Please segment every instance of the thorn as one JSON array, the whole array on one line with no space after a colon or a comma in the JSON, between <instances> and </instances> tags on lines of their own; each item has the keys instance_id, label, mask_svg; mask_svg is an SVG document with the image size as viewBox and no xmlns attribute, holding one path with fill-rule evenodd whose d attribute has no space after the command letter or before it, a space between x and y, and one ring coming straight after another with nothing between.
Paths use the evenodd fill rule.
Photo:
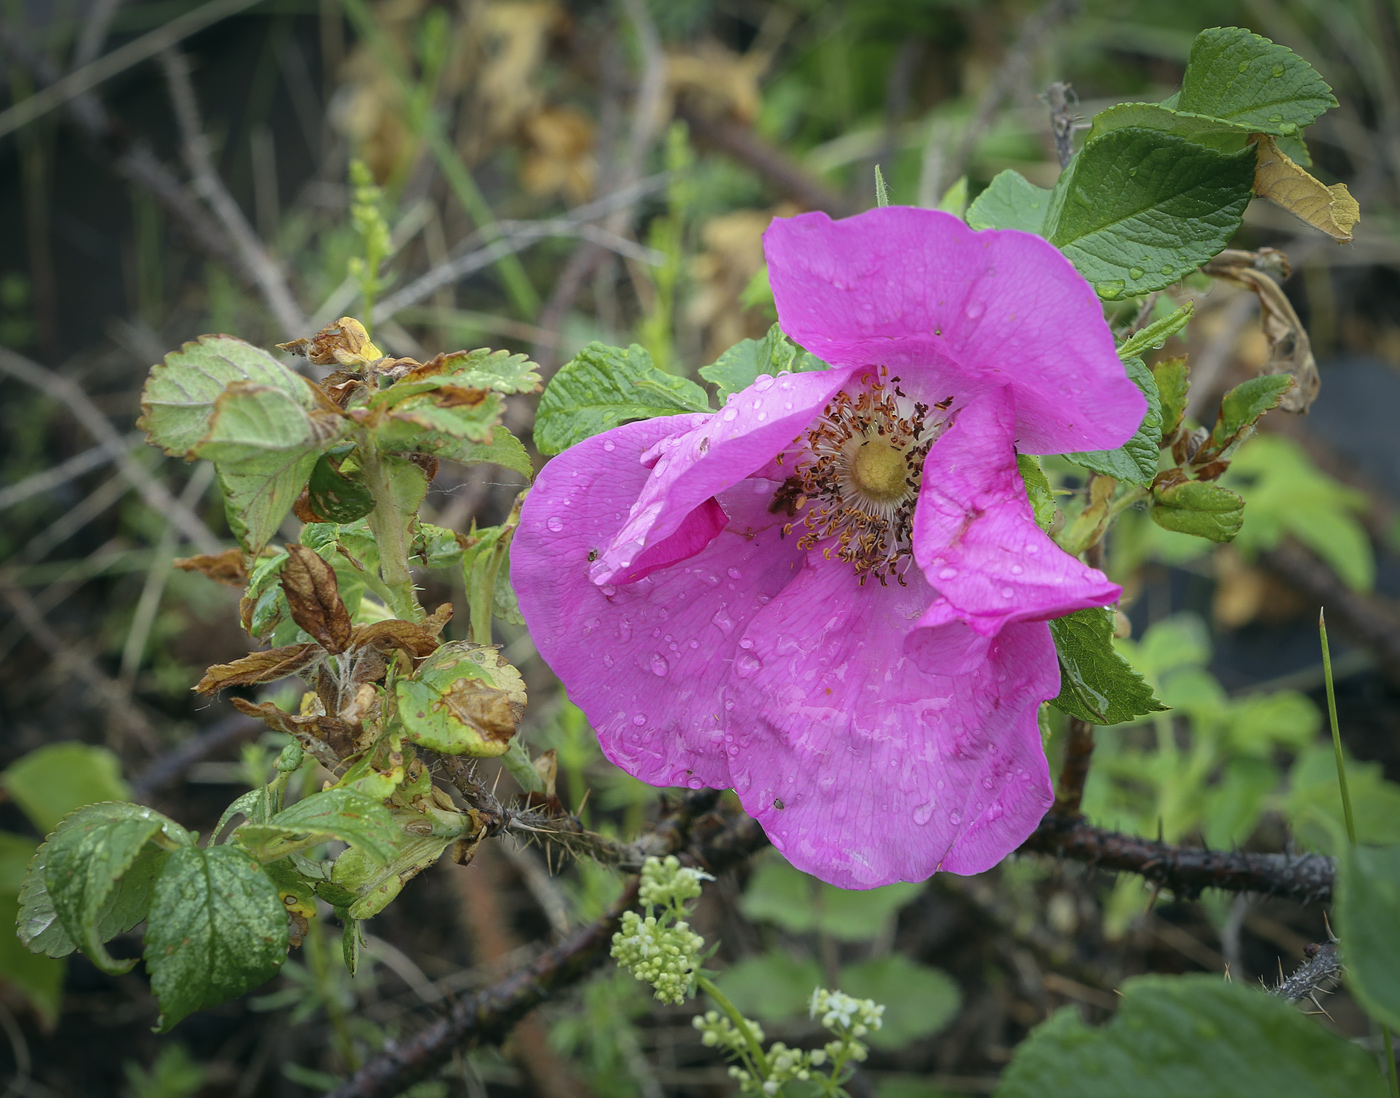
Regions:
<instances>
[{"instance_id":1,"label":"thorn","mask_svg":"<svg viewBox=\"0 0 1400 1098\"><path fill-rule=\"evenodd\" d=\"M1310 1001L1316 1006L1317 1006L1320 1013L1325 1016L1331 1021L1335 1021L1332 1017L1320 1003L1317 999L1315 993L1309 995Z\"/></svg>"},{"instance_id":2,"label":"thorn","mask_svg":"<svg viewBox=\"0 0 1400 1098\"><path fill-rule=\"evenodd\" d=\"M1278 967L1279 979L1281 985L1284 981L1285 977L1281 962L1281 958L1276 958Z\"/></svg>"},{"instance_id":3,"label":"thorn","mask_svg":"<svg viewBox=\"0 0 1400 1098\"><path fill-rule=\"evenodd\" d=\"M1227 960L1223 975L1223 981L1226 983L1232 983L1230 968L1230 964Z\"/></svg>"},{"instance_id":4,"label":"thorn","mask_svg":"<svg viewBox=\"0 0 1400 1098\"><path fill-rule=\"evenodd\" d=\"M1145 914L1151 913L1160 895L1162 888L1161 883L1154 883L1153 890L1148 902Z\"/></svg>"}]
</instances>

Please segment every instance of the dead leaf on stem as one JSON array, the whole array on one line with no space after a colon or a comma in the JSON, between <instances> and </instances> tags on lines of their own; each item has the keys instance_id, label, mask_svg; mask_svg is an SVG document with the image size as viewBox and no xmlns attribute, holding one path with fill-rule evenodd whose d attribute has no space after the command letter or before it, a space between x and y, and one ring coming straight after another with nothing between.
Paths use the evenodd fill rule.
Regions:
<instances>
[{"instance_id":1,"label":"dead leaf on stem","mask_svg":"<svg viewBox=\"0 0 1400 1098\"><path fill-rule=\"evenodd\" d=\"M301 672L324 656L324 649L318 643L303 643L252 653L230 663L211 666L193 689L201 694L212 694L229 687L270 682Z\"/></svg>"},{"instance_id":2,"label":"dead leaf on stem","mask_svg":"<svg viewBox=\"0 0 1400 1098\"><path fill-rule=\"evenodd\" d=\"M249 575L244 563L242 552L237 548L232 548L218 554L200 554L185 558L176 558L173 562L175 567L188 572L198 572L217 583L241 588L246 585Z\"/></svg>"},{"instance_id":3,"label":"dead leaf on stem","mask_svg":"<svg viewBox=\"0 0 1400 1098\"><path fill-rule=\"evenodd\" d=\"M293 619L300 628L318 641L325 650L333 654L343 653L350 644L354 627L338 591L338 583L333 567L308 547L293 543L287 546L289 557L281 572L281 585Z\"/></svg>"},{"instance_id":4,"label":"dead leaf on stem","mask_svg":"<svg viewBox=\"0 0 1400 1098\"><path fill-rule=\"evenodd\" d=\"M1281 207L1311 226L1327 234L1340 243L1350 243L1353 239L1353 231L1360 218L1359 205L1342 183L1326 186L1285 155L1271 136L1256 134L1257 156L1254 190L1257 195Z\"/></svg>"}]
</instances>

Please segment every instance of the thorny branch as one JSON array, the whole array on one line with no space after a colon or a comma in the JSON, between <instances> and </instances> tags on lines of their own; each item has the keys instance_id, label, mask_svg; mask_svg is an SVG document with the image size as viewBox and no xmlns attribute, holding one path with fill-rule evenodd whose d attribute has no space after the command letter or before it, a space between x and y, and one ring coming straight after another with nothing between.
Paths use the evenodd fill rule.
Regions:
<instances>
[{"instance_id":1,"label":"thorny branch","mask_svg":"<svg viewBox=\"0 0 1400 1098\"><path fill-rule=\"evenodd\" d=\"M1066 752L1056 790L1055 801L1051 811L1057 816L1071 818L1078 817L1095 744L1093 725L1078 718L1069 719Z\"/></svg>"}]
</instances>

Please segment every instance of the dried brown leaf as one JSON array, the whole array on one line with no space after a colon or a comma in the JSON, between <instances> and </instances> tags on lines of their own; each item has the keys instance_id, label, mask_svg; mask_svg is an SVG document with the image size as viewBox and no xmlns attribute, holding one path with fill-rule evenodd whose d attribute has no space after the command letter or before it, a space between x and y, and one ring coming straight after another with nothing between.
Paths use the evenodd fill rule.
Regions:
<instances>
[{"instance_id":1,"label":"dried brown leaf","mask_svg":"<svg viewBox=\"0 0 1400 1098\"><path fill-rule=\"evenodd\" d=\"M1311 226L1325 233L1342 244L1353 241L1353 231L1360 218L1359 205L1342 183L1326 186L1285 155L1271 136L1257 134L1257 161L1254 188L1255 194L1281 207Z\"/></svg>"},{"instance_id":2,"label":"dried brown leaf","mask_svg":"<svg viewBox=\"0 0 1400 1098\"><path fill-rule=\"evenodd\" d=\"M280 582L292 616L297 625L333 654L343 653L349 647L354 627L338 591L338 584L333 567L309 547L293 543L287 546L289 558L281 573Z\"/></svg>"},{"instance_id":3,"label":"dried brown leaf","mask_svg":"<svg viewBox=\"0 0 1400 1098\"><path fill-rule=\"evenodd\" d=\"M1282 268L1285 273L1289 270L1287 257L1274 249L1263 249L1257 253L1232 250L1222 253L1202 268L1204 272L1222 280L1253 291L1259 298L1261 310L1260 323L1269 345L1269 357L1260 374L1290 374L1297 384L1284 395L1279 407L1292 413L1306 413L1320 392L1320 378L1307 333L1286 295L1278 284L1268 273Z\"/></svg>"},{"instance_id":4,"label":"dried brown leaf","mask_svg":"<svg viewBox=\"0 0 1400 1098\"><path fill-rule=\"evenodd\" d=\"M360 626L355 629L352 642L356 648L372 648L385 652L395 649L402 650L416 659L422 659L440 647L438 636L444 623L438 623L435 628L428 623L416 623L398 619L391 619Z\"/></svg>"},{"instance_id":5,"label":"dried brown leaf","mask_svg":"<svg viewBox=\"0 0 1400 1098\"><path fill-rule=\"evenodd\" d=\"M280 350L305 358L318 365L337 365L360 370L383 357L382 353L371 341L363 325L353 318L344 317L324 328L310 339L301 338L277 345Z\"/></svg>"},{"instance_id":6,"label":"dried brown leaf","mask_svg":"<svg viewBox=\"0 0 1400 1098\"><path fill-rule=\"evenodd\" d=\"M193 690L203 694L211 694L232 686L271 682L300 672L313 664L325 654L319 643L303 643L253 653L227 664L212 665Z\"/></svg>"},{"instance_id":7,"label":"dried brown leaf","mask_svg":"<svg viewBox=\"0 0 1400 1098\"><path fill-rule=\"evenodd\" d=\"M218 554L200 554L185 558L176 558L173 563L175 567L188 572L198 572L217 583L241 588L246 585L249 575L244 565L242 552L235 547Z\"/></svg>"},{"instance_id":8,"label":"dried brown leaf","mask_svg":"<svg viewBox=\"0 0 1400 1098\"><path fill-rule=\"evenodd\" d=\"M347 756L354 753L357 727L345 721L323 715L294 716L269 703L254 703L245 699L235 698L232 703L241 713L261 720L273 729L293 736L322 762L333 769Z\"/></svg>"}]
</instances>

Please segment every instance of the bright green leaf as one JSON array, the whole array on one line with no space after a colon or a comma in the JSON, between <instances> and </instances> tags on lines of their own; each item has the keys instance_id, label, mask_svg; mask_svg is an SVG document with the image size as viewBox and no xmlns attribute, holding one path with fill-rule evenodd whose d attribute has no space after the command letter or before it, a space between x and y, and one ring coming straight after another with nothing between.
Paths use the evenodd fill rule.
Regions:
<instances>
[{"instance_id":1,"label":"bright green leaf","mask_svg":"<svg viewBox=\"0 0 1400 1098\"><path fill-rule=\"evenodd\" d=\"M1111 612L1101 608L1088 608L1050 622L1061 671L1061 690L1051 704L1062 711L1095 725L1111 725L1131 720L1135 717L1166 709L1139 673L1118 653L1113 642L1113 621Z\"/></svg>"},{"instance_id":2,"label":"bright green leaf","mask_svg":"<svg viewBox=\"0 0 1400 1098\"><path fill-rule=\"evenodd\" d=\"M1217 975L1141 976L1125 981L1116 1015L1100 1029L1085 1026L1076 1007L1063 1008L1035 1029L1017 1049L996 1093L997 1098L1166 1098L1239 1098L1244 1095L1267 1095L1271 1098L1383 1098L1384 1088L1372 1054L1307 1018L1297 1007L1244 982L1226 983Z\"/></svg>"},{"instance_id":3,"label":"bright green leaf","mask_svg":"<svg viewBox=\"0 0 1400 1098\"><path fill-rule=\"evenodd\" d=\"M1120 359L1127 361L1153 350L1160 349L1168 339L1184 328L1192 318L1194 313L1194 302L1189 302L1167 316L1153 322L1124 341L1117 349Z\"/></svg>"},{"instance_id":4,"label":"bright green leaf","mask_svg":"<svg viewBox=\"0 0 1400 1098\"><path fill-rule=\"evenodd\" d=\"M360 848L370 858L386 862L391 855L397 836L392 819L383 804L351 789L333 788L306 797L262 823L246 822L234 832L233 838L260 862L270 862L319 843L338 840Z\"/></svg>"},{"instance_id":5,"label":"bright green leaf","mask_svg":"<svg viewBox=\"0 0 1400 1098\"><path fill-rule=\"evenodd\" d=\"M1374 1019L1394 1029L1400 1028L1400 938L1395 933L1397 914L1400 910L1400 847L1347 846L1339 856L1335 916L1347 966L1347 985Z\"/></svg>"},{"instance_id":6,"label":"bright green leaf","mask_svg":"<svg viewBox=\"0 0 1400 1098\"><path fill-rule=\"evenodd\" d=\"M874 1047L893 1051L937 1033L952 1020L961 1003L961 988L945 973L896 953L842 967L839 980L840 990L857 998L868 998L885 1005L882 1028L870 1033L866 1040Z\"/></svg>"},{"instance_id":7,"label":"bright green leaf","mask_svg":"<svg viewBox=\"0 0 1400 1098\"><path fill-rule=\"evenodd\" d=\"M1228 27L1203 30L1194 41L1177 104L1180 110L1240 124L1262 133L1291 136L1338 103L1330 88L1307 62L1287 48L1242 28Z\"/></svg>"},{"instance_id":8,"label":"bright green leaf","mask_svg":"<svg viewBox=\"0 0 1400 1098\"><path fill-rule=\"evenodd\" d=\"M1231 541L1242 527L1245 502L1239 494L1213 483L1192 480L1154 490L1148 507L1153 520L1163 528L1220 542Z\"/></svg>"},{"instance_id":9,"label":"bright green leaf","mask_svg":"<svg viewBox=\"0 0 1400 1098\"><path fill-rule=\"evenodd\" d=\"M593 341L558 371L542 395L535 420L535 445L544 454L556 454L582 440L627 422L655 417L710 410L704 389L687 379L663 373L653 365L650 353L636 343L625 349Z\"/></svg>"},{"instance_id":10,"label":"bright green leaf","mask_svg":"<svg viewBox=\"0 0 1400 1098\"><path fill-rule=\"evenodd\" d=\"M1282 809L1300 843L1308 848L1336 854L1334 838L1345 834L1333 748L1329 743L1317 742L1298 754L1289 773L1286 793L1282 801ZM1400 846L1400 784L1385 780L1381 763L1359 761L1348 756L1345 762L1358 842L1364 845L1383 846Z\"/></svg>"},{"instance_id":11,"label":"bright green leaf","mask_svg":"<svg viewBox=\"0 0 1400 1098\"><path fill-rule=\"evenodd\" d=\"M130 800L130 790L121 777L119 761L110 750L70 741L39 748L21 757L0 773L0 785L40 832L48 833L73 809L95 802Z\"/></svg>"},{"instance_id":12,"label":"bright green leaf","mask_svg":"<svg viewBox=\"0 0 1400 1098\"><path fill-rule=\"evenodd\" d=\"M397 830L394 852L386 863L373 859L360 849L353 846L338 857L332 872L333 884L359 897L347 907L353 919L367 919L378 913L398 895L408 880L436 861L452 842L472 834L476 825L470 817L426 806L424 812L396 808L390 810Z\"/></svg>"},{"instance_id":13,"label":"bright green leaf","mask_svg":"<svg viewBox=\"0 0 1400 1098\"><path fill-rule=\"evenodd\" d=\"M1181 424L1189 398L1189 366L1184 355L1156 363L1153 368L1154 379L1157 385L1161 407L1163 442L1172 438Z\"/></svg>"},{"instance_id":14,"label":"bright green leaf","mask_svg":"<svg viewBox=\"0 0 1400 1098\"><path fill-rule=\"evenodd\" d=\"M1161 104L1141 103L1121 103L1108 108L1096 115L1086 142L1118 129L1133 128L1154 130L1206 144L1224 151L1236 151L1247 143L1250 132L1258 132L1256 128L1214 117L1171 109Z\"/></svg>"},{"instance_id":15,"label":"bright green leaf","mask_svg":"<svg viewBox=\"0 0 1400 1098\"><path fill-rule=\"evenodd\" d=\"M826 363L807 352L802 351L793 344L775 322L762 340L745 339L728 349L712 364L700 368L699 375L717 386L719 399L723 401L731 394L745 389L761 375L777 375L780 371L803 372L829 368Z\"/></svg>"},{"instance_id":16,"label":"bright green leaf","mask_svg":"<svg viewBox=\"0 0 1400 1098\"><path fill-rule=\"evenodd\" d=\"M1056 508L1051 486L1036 457L1031 455L1017 453L1018 469L1025 484L1035 520L1042 529L1048 529L1054 519Z\"/></svg>"},{"instance_id":17,"label":"bright green leaf","mask_svg":"<svg viewBox=\"0 0 1400 1098\"><path fill-rule=\"evenodd\" d=\"M1047 234L1105 299L1142 294L1169 286L1221 251L1241 224L1241 216L1252 195L1255 159L1252 147L1231 155L1152 130L1128 128L1110 132L1086 145L1056 182L1046 223Z\"/></svg>"},{"instance_id":18,"label":"bright green leaf","mask_svg":"<svg viewBox=\"0 0 1400 1098\"><path fill-rule=\"evenodd\" d=\"M997 174L967 209L966 222L974 229L1014 229L1044 236L1046 219L1051 205L1051 191L1034 185L1014 170L1006 169Z\"/></svg>"},{"instance_id":19,"label":"bright green leaf","mask_svg":"<svg viewBox=\"0 0 1400 1098\"><path fill-rule=\"evenodd\" d=\"M1066 455L1069 460L1094 471L1134 484L1148 485L1157 474L1162 430L1162 418L1160 400L1153 375L1140 358L1129 358L1124 363L1129 377L1143 393L1147 401L1147 410L1136 432L1123 446L1115 450L1072 453Z\"/></svg>"},{"instance_id":20,"label":"bright green leaf","mask_svg":"<svg viewBox=\"0 0 1400 1098\"><path fill-rule=\"evenodd\" d=\"M1252 425L1267 411L1278 406L1284 396L1295 384L1293 377L1287 373L1254 377L1233 388L1224 396L1215 427L1208 445L1215 449L1224 449L1248 427Z\"/></svg>"},{"instance_id":21,"label":"bright green leaf","mask_svg":"<svg viewBox=\"0 0 1400 1098\"><path fill-rule=\"evenodd\" d=\"M230 1000L270 979L284 962L289 944L287 915L273 883L253 858L238 847L225 845L206 850L194 846L184 847L172 854L154 888L143 955L160 1008L157 1030L164 1033L189 1014Z\"/></svg>"}]
</instances>

